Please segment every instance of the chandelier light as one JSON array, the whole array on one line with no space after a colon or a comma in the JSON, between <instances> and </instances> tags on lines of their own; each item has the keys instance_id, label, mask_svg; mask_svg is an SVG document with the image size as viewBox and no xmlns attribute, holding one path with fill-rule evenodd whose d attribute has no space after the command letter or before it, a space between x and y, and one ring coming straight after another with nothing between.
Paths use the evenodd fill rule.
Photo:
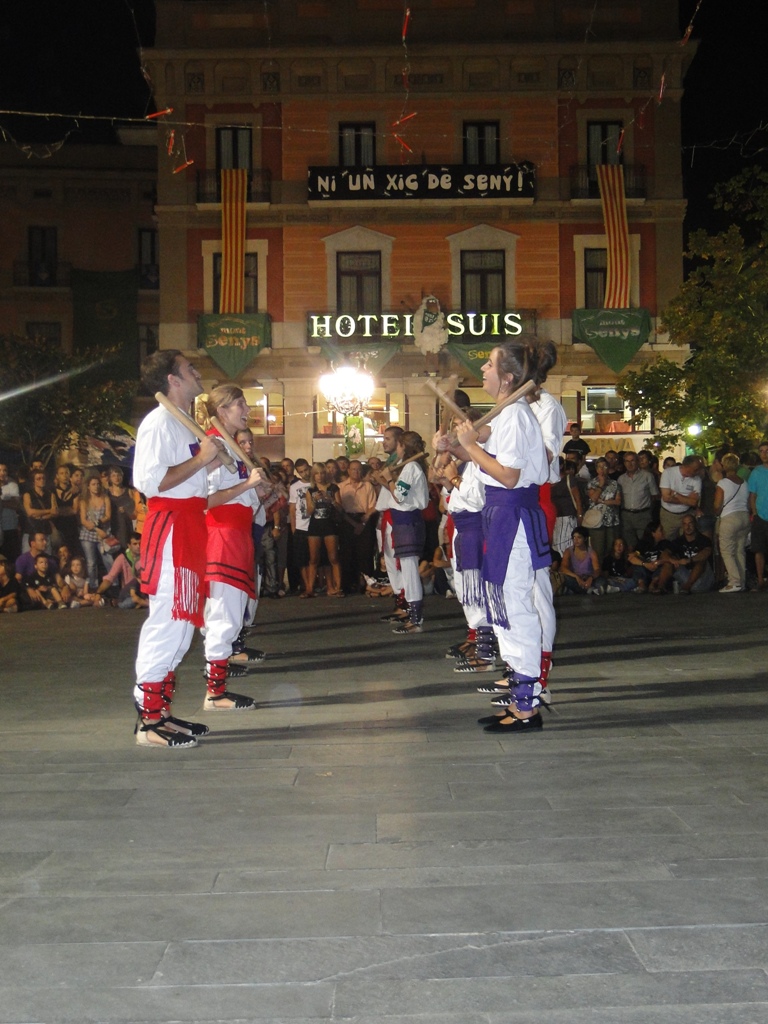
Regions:
<instances>
[{"instance_id":1,"label":"chandelier light","mask_svg":"<svg viewBox=\"0 0 768 1024\"><path fill-rule=\"evenodd\" d=\"M376 384L370 374L350 366L342 366L329 373L322 376L319 381L319 388L325 399L329 409L345 417L359 415L369 404Z\"/></svg>"}]
</instances>

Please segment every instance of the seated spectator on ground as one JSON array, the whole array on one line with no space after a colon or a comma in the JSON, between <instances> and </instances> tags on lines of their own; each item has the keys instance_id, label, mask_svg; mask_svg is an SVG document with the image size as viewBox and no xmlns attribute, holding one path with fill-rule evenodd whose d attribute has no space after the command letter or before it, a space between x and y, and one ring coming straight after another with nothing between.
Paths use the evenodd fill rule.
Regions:
<instances>
[{"instance_id":1,"label":"seated spectator on ground","mask_svg":"<svg viewBox=\"0 0 768 1024\"><path fill-rule=\"evenodd\" d=\"M572 545L563 553L560 571L563 578L563 594L599 594L604 592L604 581L600 574L600 567L597 554L590 545L590 535L588 530L582 527L576 527L572 534Z\"/></svg>"},{"instance_id":2,"label":"seated spectator on ground","mask_svg":"<svg viewBox=\"0 0 768 1024\"><path fill-rule=\"evenodd\" d=\"M659 520L653 520L646 528L636 550L629 555L629 561L633 568L633 577L637 583L636 593L660 593L660 576L663 565L662 557L670 548L670 543L665 539L664 530Z\"/></svg>"},{"instance_id":3,"label":"seated spectator on ground","mask_svg":"<svg viewBox=\"0 0 768 1024\"><path fill-rule=\"evenodd\" d=\"M0 613L13 613L18 612L19 608L18 593L18 584L14 576L10 570L9 563L4 555L0 555Z\"/></svg>"},{"instance_id":4,"label":"seated spectator on ground","mask_svg":"<svg viewBox=\"0 0 768 1024\"><path fill-rule=\"evenodd\" d=\"M66 607L60 591L56 586L55 578L50 572L48 555L40 554L35 559L33 573L25 577L23 582L30 605L30 609L53 609Z\"/></svg>"},{"instance_id":5,"label":"seated spectator on ground","mask_svg":"<svg viewBox=\"0 0 768 1024\"><path fill-rule=\"evenodd\" d=\"M21 584L25 576L30 576L34 572L36 556L47 553L48 536L43 532L37 531L29 535L29 550L17 558L15 565L15 573L17 581ZM54 576L59 570L59 563L57 557L49 556L49 569Z\"/></svg>"},{"instance_id":6,"label":"seated spectator on ground","mask_svg":"<svg viewBox=\"0 0 768 1024\"><path fill-rule=\"evenodd\" d=\"M141 540L140 535L133 533L125 553L117 555L111 567L101 580L95 594L100 597L107 594L111 590L115 590L111 597L118 599L120 593L136 580L136 571L140 554L140 546Z\"/></svg>"},{"instance_id":7,"label":"seated spectator on ground","mask_svg":"<svg viewBox=\"0 0 768 1024\"><path fill-rule=\"evenodd\" d=\"M680 534L671 544L671 549L664 553L660 589L663 591L671 579L676 593L685 594L706 592L713 589L715 582L714 573L710 561L713 548L711 539L698 530L695 515L688 514L683 517Z\"/></svg>"},{"instance_id":8,"label":"seated spectator on ground","mask_svg":"<svg viewBox=\"0 0 768 1024\"><path fill-rule=\"evenodd\" d=\"M605 556L602 565L602 572L606 580L606 593L628 592L637 588L637 582L633 576L633 568L630 562L626 543L622 537L618 537L614 540L612 551Z\"/></svg>"},{"instance_id":9,"label":"seated spectator on ground","mask_svg":"<svg viewBox=\"0 0 768 1024\"><path fill-rule=\"evenodd\" d=\"M92 591L85 570L85 562L80 556L74 556L71 561L69 570L64 578L65 582L68 604L71 609L76 609L82 607L103 606L105 602L102 597Z\"/></svg>"}]
</instances>

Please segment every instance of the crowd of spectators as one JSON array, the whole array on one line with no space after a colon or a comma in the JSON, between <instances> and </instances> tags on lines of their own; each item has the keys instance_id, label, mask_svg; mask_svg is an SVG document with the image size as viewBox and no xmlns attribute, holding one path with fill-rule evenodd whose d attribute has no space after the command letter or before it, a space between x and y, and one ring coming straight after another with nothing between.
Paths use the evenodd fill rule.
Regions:
<instances>
[{"instance_id":1,"label":"crowd of spectators","mask_svg":"<svg viewBox=\"0 0 768 1024\"><path fill-rule=\"evenodd\" d=\"M112 606L128 609L148 606L141 589L140 540L146 509L144 497L129 484L127 471L118 466L83 468L68 464L57 467L50 480L42 464L35 462L12 478L7 465L0 464L2 512L0 536L0 612ZM257 551L262 598L279 599L292 594L305 598L324 595L337 598L372 591L368 581L382 578L376 532L376 503L380 486L374 476L384 463L375 455L365 462L341 457L311 464L305 459L259 460L269 483L264 503L266 522ZM436 585L446 591L444 556L438 547L439 493L434 487L425 513L427 537L420 569L429 589Z\"/></svg>"},{"instance_id":2,"label":"crowd of spectators","mask_svg":"<svg viewBox=\"0 0 768 1024\"><path fill-rule=\"evenodd\" d=\"M560 482L552 486L552 499L557 513L554 535L554 584L560 594L675 593L684 595L717 589L727 594L765 587L765 558L768 551L768 442L762 443L757 451L740 456L727 446L716 451L709 465L698 455L687 455L680 463L668 457L660 469L657 457L651 451L610 451L591 460L589 446L574 423L560 459Z\"/></svg>"}]
</instances>

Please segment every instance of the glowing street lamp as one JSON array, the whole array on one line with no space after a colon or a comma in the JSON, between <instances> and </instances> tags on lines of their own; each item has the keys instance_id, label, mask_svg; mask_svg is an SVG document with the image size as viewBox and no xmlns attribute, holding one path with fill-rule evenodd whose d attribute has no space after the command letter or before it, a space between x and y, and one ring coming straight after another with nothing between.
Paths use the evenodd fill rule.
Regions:
<instances>
[{"instance_id":1,"label":"glowing street lamp","mask_svg":"<svg viewBox=\"0 0 768 1024\"><path fill-rule=\"evenodd\" d=\"M319 381L319 387L330 410L344 417L345 450L347 457L358 454L364 450L364 422L358 418L369 404L375 388L375 382L370 374L350 366L342 366L329 373L322 376Z\"/></svg>"}]
</instances>

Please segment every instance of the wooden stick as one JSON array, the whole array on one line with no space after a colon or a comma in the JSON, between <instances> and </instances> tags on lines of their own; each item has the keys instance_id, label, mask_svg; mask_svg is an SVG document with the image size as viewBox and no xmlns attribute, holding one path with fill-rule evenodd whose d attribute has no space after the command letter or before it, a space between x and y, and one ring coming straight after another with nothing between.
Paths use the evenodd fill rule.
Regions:
<instances>
[{"instance_id":1,"label":"wooden stick","mask_svg":"<svg viewBox=\"0 0 768 1024\"><path fill-rule=\"evenodd\" d=\"M200 441L206 440L208 436L194 419L174 405L163 393L158 391L155 395L156 401L164 408L180 423L184 426ZM232 472L236 471L235 461L225 448L218 455L219 460Z\"/></svg>"},{"instance_id":2,"label":"wooden stick","mask_svg":"<svg viewBox=\"0 0 768 1024\"><path fill-rule=\"evenodd\" d=\"M436 394L445 410L450 411L453 415L458 416L460 420L467 420L466 411L457 405L454 400L435 383L431 378L427 378L425 382L430 389ZM441 433L447 433L447 426L443 429L443 422L441 419Z\"/></svg>"},{"instance_id":3,"label":"wooden stick","mask_svg":"<svg viewBox=\"0 0 768 1024\"><path fill-rule=\"evenodd\" d=\"M249 472L255 468L262 469L261 465L257 467L240 447L235 440L224 427L217 415L210 418L212 426L219 431L224 441L234 454L237 459L243 462Z\"/></svg>"}]
</instances>

